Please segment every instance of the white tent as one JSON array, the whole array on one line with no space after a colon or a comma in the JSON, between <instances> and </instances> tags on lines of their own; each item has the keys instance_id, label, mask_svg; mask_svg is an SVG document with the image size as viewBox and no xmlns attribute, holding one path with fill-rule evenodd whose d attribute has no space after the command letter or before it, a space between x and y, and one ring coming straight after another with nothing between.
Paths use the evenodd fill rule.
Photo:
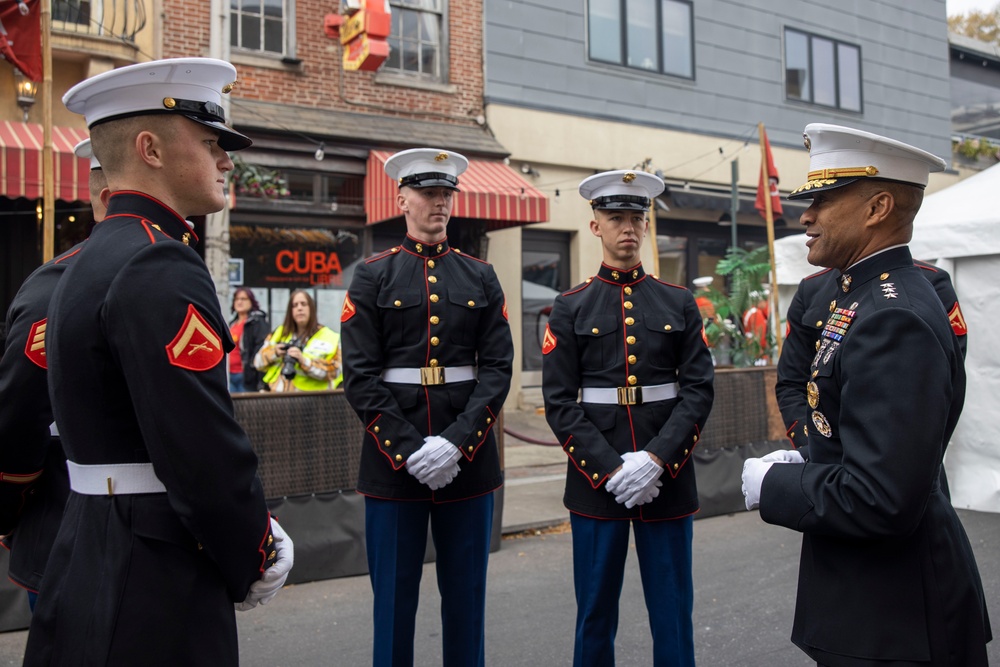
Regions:
<instances>
[{"instance_id":1,"label":"white tent","mask_svg":"<svg viewBox=\"0 0 1000 667\"><path fill-rule=\"evenodd\" d=\"M962 416L949 447L946 464L953 504L957 507L1000 513L1000 408L995 400L1000 394L1000 351L992 342L992 333L1000 330L1000 216L1000 165L996 165L949 187L926 196L915 222L911 250L914 257L935 263L951 273L969 332L966 365L968 379L966 400ZM806 262L805 235L782 238L774 244L783 313L800 279L818 270Z\"/></svg>"}]
</instances>

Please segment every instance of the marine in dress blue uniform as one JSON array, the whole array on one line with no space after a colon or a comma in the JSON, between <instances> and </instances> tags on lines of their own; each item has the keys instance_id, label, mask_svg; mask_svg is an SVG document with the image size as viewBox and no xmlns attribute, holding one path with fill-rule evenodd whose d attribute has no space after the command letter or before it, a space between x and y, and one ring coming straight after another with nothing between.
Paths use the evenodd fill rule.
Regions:
<instances>
[{"instance_id":1,"label":"marine in dress blue uniform","mask_svg":"<svg viewBox=\"0 0 1000 667\"><path fill-rule=\"evenodd\" d=\"M783 450L744 463L743 484L748 510L759 505L762 520L803 533L792 641L820 664L834 667L926 665L985 666L991 632L978 570L966 533L939 483L942 458L965 401L966 381L961 348L941 301L906 247L930 172L944 169L945 161L910 145L855 129L813 123L804 130L810 154L810 179L790 196L814 198L804 216L810 263L835 269L838 290L830 300L806 387L808 407L808 460Z\"/></svg>"},{"instance_id":2,"label":"marine in dress blue uniform","mask_svg":"<svg viewBox=\"0 0 1000 667\"><path fill-rule=\"evenodd\" d=\"M455 152L435 149L414 149L394 154L385 164L386 173L400 184L398 202L406 218L408 234L400 245L369 259L357 268L344 303L341 328L345 395L365 425L357 490L366 496L366 542L374 599L374 666L412 665L415 620L429 517L435 549L442 612L444 666L471 667L484 664L485 583L492 522L493 494L503 481L494 431L510 382L513 351L504 295L492 266L449 246L446 233L452 198L468 160Z\"/></svg>"},{"instance_id":3,"label":"marine in dress blue uniform","mask_svg":"<svg viewBox=\"0 0 1000 667\"><path fill-rule=\"evenodd\" d=\"M714 372L699 310L692 294L685 288L669 284L645 273L638 256L648 225L646 216L652 199L665 188L661 179L645 172L615 171L595 175L581 182L580 193L595 209L590 228L602 241L604 260L596 276L556 298L543 341L543 390L547 420L569 458L564 503L571 513L577 607L574 666L614 665L614 645L630 525L633 530L653 638L653 665L694 665L692 620L693 590L691 567L692 516L699 508L692 454L712 405Z\"/></svg>"},{"instance_id":4,"label":"marine in dress blue uniform","mask_svg":"<svg viewBox=\"0 0 1000 667\"><path fill-rule=\"evenodd\" d=\"M0 366L0 518L0 534L7 535L3 545L10 550L9 579L28 592L29 606L33 609L48 558L69 492L66 459L52 415L48 391L45 339L49 303L60 278L82 248L82 242L41 267L25 280L14 299L7 315L8 336ZM90 148L90 139L84 139L75 148L75 154L90 161L89 189L95 221L103 219L106 208L101 198L108 195L104 175Z\"/></svg>"},{"instance_id":5,"label":"marine in dress blue uniform","mask_svg":"<svg viewBox=\"0 0 1000 667\"><path fill-rule=\"evenodd\" d=\"M50 558L28 637L25 665L155 664L238 664L234 603L244 608L269 600L283 582L291 565L290 540L268 514L250 442L233 417L223 360L233 346L206 266L188 244L197 240L183 218L218 210L224 204L223 173L233 165L225 151L247 147L249 140L225 126L220 104L223 91L236 75L229 63L210 59L175 59L140 64L98 75L71 88L63 99L67 107L86 116L93 145L112 190L107 212L57 286L49 308L46 341L51 402L67 456L71 491Z\"/></svg>"}]
</instances>

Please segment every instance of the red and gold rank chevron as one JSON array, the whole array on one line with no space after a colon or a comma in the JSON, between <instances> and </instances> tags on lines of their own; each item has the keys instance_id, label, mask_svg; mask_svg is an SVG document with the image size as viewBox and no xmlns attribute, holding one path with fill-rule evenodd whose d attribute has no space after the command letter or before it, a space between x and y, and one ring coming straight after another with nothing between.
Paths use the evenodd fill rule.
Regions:
<instances>
[{"instance_id":1,"label":"red and gold rank chevron","mask_svg":"<svg viewBox=\"0 0 1000 667\"><path fill-rule=\"evenodd\" d=\"M33 363L43 369L47 369L47 362L45 348L45 334L47 326L47 317L34 323L31 328L28 335L25 348L25 356Z\"/></svg>"},{"instance_id":2,"label":"red and gold rank chevron","mask_svg":"<svg viewBox=\"0 0 1000 667\"><path fill-rule=\"evenodd\" d=\"M173 340L166 347L167 356L170 364L192 371L203 371L213 368L222 360L224 355L220 338L194 306L189 303L185 319Z\"/></svg>"},{"instance_id":3,"label":"red and gold rank chevron","mask_svg":"<svg viewBox=\"0 0 1000 667\"><path fill-rule=\"evenodd\" d=\"M547 324L543 339L542 352L547 355L557 346L557 339L552 332L548 324Z\"/></svg>"}]
</instances>

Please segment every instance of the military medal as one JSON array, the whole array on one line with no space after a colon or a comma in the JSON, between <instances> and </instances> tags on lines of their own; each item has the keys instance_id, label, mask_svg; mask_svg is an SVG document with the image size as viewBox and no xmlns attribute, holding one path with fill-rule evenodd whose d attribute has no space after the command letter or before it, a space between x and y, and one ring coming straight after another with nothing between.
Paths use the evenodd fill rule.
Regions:
<instances>
[{"instance_id":1,"label":"military medal","mask_svg":"<svg viewBox=\"0 0 1000 667\"><path fill-rule=\"evenodd\" d=\"M825 365L829 364L830 360L835 352L839 347L840 343L835 341L830 345L823 358L823 364Z\"/></svg>"},{"instance_id":2,"label":"military medal","mask_svg":"<svg viewBox=\"0 0 1000 667\"><path fill-rule=\"evenodd\" d=\"M812 421L818 432L825 437L830 438L832 435L832 430L825 416L818 411L814 410L812 413Z\"/></svg>"},{"instance_id":3,"label":"military medal","mask_svg":"<svg viewBox=\"0 0 1000 667\"><path fill-rule=\"evenodd\" d=\"M814 409L818 407L819 399L819 390L817 384L811 381L807 383L807 397L809 406Z\"/></svg>"}]
</instances>

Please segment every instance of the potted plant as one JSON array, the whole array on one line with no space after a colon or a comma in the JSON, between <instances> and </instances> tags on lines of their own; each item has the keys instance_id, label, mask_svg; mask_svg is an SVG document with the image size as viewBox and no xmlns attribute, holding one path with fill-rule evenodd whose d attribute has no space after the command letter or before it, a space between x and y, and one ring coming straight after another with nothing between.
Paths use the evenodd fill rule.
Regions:
<instances>
[{"instance_id":1,"label":"potted plant","mask_svg":"<svg viewBox=\"0 0 1000 667\"><path fill-rule=\"evenodd\" d=\"M775 338L768 325L767 292L762 286L767 279L770 269L767 246L763 246L751 251L740 248L731 248L725 257L717 264L716 273L727 277L729 282L728 293L711 287L706 288L706 296L714 305L715 317L704 318L705 334L717 366L749 367L768 364L775 356ZM745 331L744 320L749 313L747 320L755 330Z\"/></svg>"}]
</instances>

